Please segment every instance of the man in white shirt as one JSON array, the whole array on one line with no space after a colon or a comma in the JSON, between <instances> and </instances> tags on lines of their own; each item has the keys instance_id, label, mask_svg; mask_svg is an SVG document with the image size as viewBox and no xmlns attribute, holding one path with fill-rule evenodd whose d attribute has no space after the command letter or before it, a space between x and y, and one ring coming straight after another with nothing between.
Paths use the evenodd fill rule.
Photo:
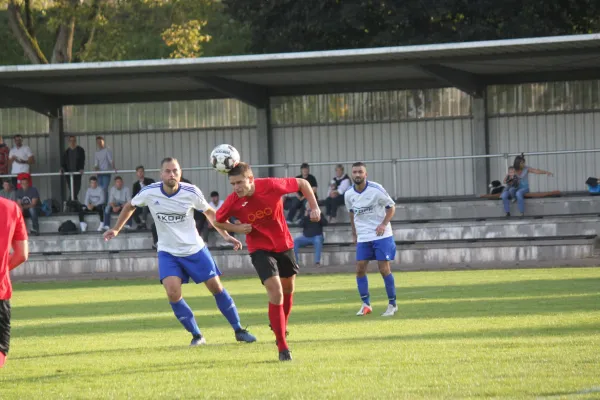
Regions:
<instances>
[{"instance_id":1,"label":"man in white shirt","mask_svg":"<svg viewBox=\"0 0 600 400\"><path fill-rule=\"evenodd\" d=\"M329 186L326 201L325 199L326 213L329 223L335 223L336 221L338 207L344 204L344 194L351 185L350 177L344 173L344 166L341 164L337 164L335 170L336 174L332 179Z\"/></svg>"},{"instance_id":2,"label":"man in white shirt","mask_svg":"<svg viewBox=\"0 0 600 400\"><path fill-rule=\"evenodd\" d=\"M395 203L382 186L377 183L367 180L367 172L365 164L361 162L355 162L352 167L352 175L354 186L345 192L345 203L350 215L354 243L356 244L357 275L357 284L359 293L362 300L362 305L357 315L362 316L372 312L368 287L367 267L370 260L377 260L380 272L384 280L389 302L387 310L381 315L387 317L392 316L397 312L395 283L389 262L395 259L396 247L390 222L395 212Z\"/></svg>"},{"instance_id":3,"label":"man in white shirt","mask_svg":"<svg viewBox=\"0 0 600 400\"><path fill-rule=\"evenodd\" d=\"M176 317L188 332L192 334L191 346L207 344L195 320L193 312L182 296L182 284L189 282L190 278L197 284L203 282L215 298L218 308L232 326L237 341L253 342L257 339L246 330L242 328L235 303L223 286L219 278L221 273L204 242L195 229L194 210L202 211L211 222L215 221L216 213L208 204L199 188L193 185L180 182L181 169L177 160L173 158L165 158L161 163L161 182L148 185L141 190L131 201L126 203L115 226L104 234L105 240L110 240L117 236L134 212L135 207L148 206L155 222L158 235L158 264L160 281L164 287L171 306ZM241 243L229 235L226 231L218 229L219 233L239 251Z\"/></svg>"},{"instance_id":4,"label":"man in white shirt","mask_svg":"<svg viewBox=\"0 0 600 400\"><path fill-rule=\"evenodd\" d=\"M115 176L114 185L110 190L108 200L105 208L103 220L103 229L108 230L110 226L111 216L112 213L118 214L122 210L124 205L131 201L131 195L128 187L124 187L123 179L119 176ZM129 231L132 227L132 219L130 218L126 223L125 229Z\"/></svg>"},{"instance_id":5,"label":"man in white shirt","mask_svg":"<svg viewBox=\"0 0 600 400\"><path fill-rule=\"evenodd\" d=\"M33 165L35 162L35 158L31 150L27 145L23 145L23 140L21 135L15 135L13 139L14 139L14 147L10 150L9 157L9 161L11 164L11 175L17 175L23 173L30 173L30 165ZM17 178L12 178L14 187L17 188Z\"/></svg>"}]
</instances>

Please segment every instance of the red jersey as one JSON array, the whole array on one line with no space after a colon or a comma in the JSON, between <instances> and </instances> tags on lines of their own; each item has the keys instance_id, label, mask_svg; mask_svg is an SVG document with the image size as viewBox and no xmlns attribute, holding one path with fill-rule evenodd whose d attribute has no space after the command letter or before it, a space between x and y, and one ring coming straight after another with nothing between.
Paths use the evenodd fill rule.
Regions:
<instances>
[{"instance_id":1,"label":"red jersey","mask_svg":"<svg viewBox=\"0 0 600 400\"><path fill-rule=\"evenodd\" d=\"M225 222L231 217L235 217L244 224L252 224L252 230L246 237L247 247L250 253L259 250L263 250L277 253L286 251L294 247L294 242L287 225L283 209L282 196L289 193L296 193L299 189L296 178L255 178L255 192L250 196L240 198L235 192L229 195L216 213L216 220L221 223Z\"/></svg>"},{"instance_id":2,"label":"red jersey","mask_svg":"<svg viewBox=\"0 0 600 400\"><path fill-rule=\"evenodd\" d=\"M13 242L27 240L27 233L23 215L17 203L0 197L0 224L0 300L7 300L11 298L12 292L12 288L9 273L9 255Z\"/></svg>"}]
</instances>

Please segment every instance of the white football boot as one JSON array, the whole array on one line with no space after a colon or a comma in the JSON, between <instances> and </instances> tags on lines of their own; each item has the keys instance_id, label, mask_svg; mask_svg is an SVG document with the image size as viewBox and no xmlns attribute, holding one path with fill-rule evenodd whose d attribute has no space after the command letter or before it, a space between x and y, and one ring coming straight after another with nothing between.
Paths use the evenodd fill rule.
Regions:
<instances>
[{"instance_id":1,"label":"white football boot","mask_svg":"<svg viewBox=\"0 0 600 400\"><path fill-rule=\"evenodd\" d=\"M388 304L388 306L386 310L381 316L384 317L390 317L394 315L398 310L397 304L396 306L391 305L393 304Z\"/></svg>"},{"instance_id":2,"label":"white football boot","mask_svg":"<svg viewBox=\"0 0 600 400\"><path fill-rule=\"evenodd\" d=\"M371 306L364 303L363 303L360 309L357 313L356 315L359 316L363 316L372 313L372 308Z\"/></svg>"}]
</instances>

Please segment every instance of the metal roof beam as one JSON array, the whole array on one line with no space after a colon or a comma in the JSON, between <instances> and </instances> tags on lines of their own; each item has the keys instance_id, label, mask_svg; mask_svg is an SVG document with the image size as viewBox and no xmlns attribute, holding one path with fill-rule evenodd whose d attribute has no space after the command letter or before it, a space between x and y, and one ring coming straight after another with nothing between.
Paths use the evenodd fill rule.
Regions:
<instances>
[{"instance_id":1,"label":"metal roof beam","mask_svg":"<svg viewBox=\"0 0 600 400\"><path fill-rule=\"evenodd\" d=\"M13 104L30 109L44 115L51 117L55 117L59 115L62 104L59 98L7 86L0 86L0 95L4 98L2 102L4 104Z\"/></svg>"},{"instance_id":2,"label":"metal roof beam","mask_svg":"<svg viewBox=\"0 0 600 400\"><path fill-rule=\"evenodd\" d=\"M143 103L177 101L204 100L225 98L226 96L218 92L210 90L199 91L197 90L190 90L191 91L145 92L107 93L101 94L88 94L72 95L64 97L63 104L68 105L110 104Z\"/></svg>"},{"instance_id":3,"label":"metal roof beam","mask_svg":"<svg viewBox=\"0 0 600 400\"><path fill-rule=\"evenodd\" d=\"M600 68L587 68L585 69L575 69L558 71L553 70L529 72L525 72L510 74L494 75L490 76L488 81L489 85L504 84L539 83L543 83L565 81L579 81L600 79Z\"/></svg>"},{"instance_id":4,"label":"metal roof beam","mask_svg":"<svg viewBox=\"0 0 600 400\"><path fill-rule=\"evenodd\" d=\"M194 79L229 97L235 98L256 108L263 108L268 105L269 95L267 88L263 86L232 80L214 76L204 78L195 76Z\"/></svg>"},{"instance_id":5,"label":"metal roof beam","mask_svg":"<svg viewBox=\"0 0 600 400\"><path fill-rule=\"evenodd\" d=\"M474 74L441 65L433 64L419 65L420 69L444 83L453 86L470 95L477 98L481 98L483 95L484 89L486 85L481 77Z\"/></svg>"}]
</instances>

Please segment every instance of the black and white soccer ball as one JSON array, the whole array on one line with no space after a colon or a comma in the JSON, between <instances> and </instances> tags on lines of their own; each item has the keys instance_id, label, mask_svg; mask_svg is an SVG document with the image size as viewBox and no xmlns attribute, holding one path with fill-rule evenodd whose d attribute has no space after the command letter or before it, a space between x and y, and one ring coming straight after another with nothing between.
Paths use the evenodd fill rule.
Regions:
<instances>
[{"instance_id":1,"label":"black and white soccer ball","mask_svg":"<svg viewBox=\"0 0 600 400\"><path fill-rule=\"evenodd\" d=\"M240 160L240 154L236 148L228 144L222 144L215 147L212 151L210 155L210 163L213 168L217 171L226 174L232 169L239 164Z\"/></svg>"}]
</instances>

